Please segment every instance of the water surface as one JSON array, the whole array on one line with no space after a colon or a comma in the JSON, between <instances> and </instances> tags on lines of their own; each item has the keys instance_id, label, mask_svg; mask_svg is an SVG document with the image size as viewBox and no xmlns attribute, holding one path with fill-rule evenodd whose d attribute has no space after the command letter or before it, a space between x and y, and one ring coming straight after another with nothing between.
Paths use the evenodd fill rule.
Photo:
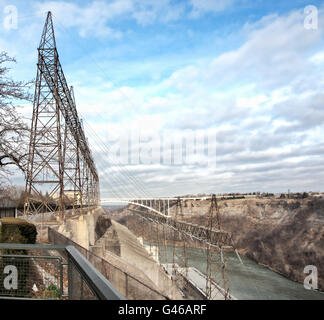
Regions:
<instances>
[{"instance_id":1,"label":"water surface","mask_svg":"<svg viewBox=\"0 0 324 320\"><path fill-rule=\"evenodd\" d=\"M227 261L229 282L230 286L230 293L238 299L267 300L324 300L324 293L305 289L303 284L292 281L277 273L272 271L265 267L259 265L250 259L242 256L243 266L234 252L226 252L225 255ZM188 265L196 268L206 274L206 250L197 248L187 248ZM164 248L160 248L159 255L161 263L173 263L173 246L167 246L167 259L163 249ZM183 249L179 247L177 250L177 262L181 265L184 254ZM219 279L219 275L215 277Z\"/></svg>"}]
</instances>

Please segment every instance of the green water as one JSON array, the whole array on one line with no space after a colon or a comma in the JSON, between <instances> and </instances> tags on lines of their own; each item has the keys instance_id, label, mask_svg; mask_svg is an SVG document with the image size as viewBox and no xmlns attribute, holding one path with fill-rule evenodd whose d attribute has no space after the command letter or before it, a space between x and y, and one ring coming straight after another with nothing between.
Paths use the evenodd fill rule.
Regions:
<instances>
[{"instance_id":1,"label":"green water","mask_svg":"<svg viewBox=\"0 0 324 320\"><path fill-rule=\"evenodd\" d=\"M234 252L225 253L228 269L228 274L230 286L230 293L238 299L257 300L261 299L272 300L324 300L324 293L314 291L306 290L302 284L290 280L266 268L259 265L248 258L242 257L243 266ZM187 265L194 267L206 274L206 250L195 248L187 248ZM167 246L167 260L165 254L161 247L159 251L159 255L161 263L173 263L173 247ZM184 255L183 248L177 248L177 263L181 264Z\"/></svg>"}]
</instances>

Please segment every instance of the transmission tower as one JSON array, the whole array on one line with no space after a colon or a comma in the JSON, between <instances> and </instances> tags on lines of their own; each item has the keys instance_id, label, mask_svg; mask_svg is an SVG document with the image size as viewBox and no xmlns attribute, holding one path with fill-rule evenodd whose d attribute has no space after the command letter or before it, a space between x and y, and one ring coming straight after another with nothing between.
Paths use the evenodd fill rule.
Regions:
<instances>
[{"instance_id":1,"label":"transmission tower","mask_svg":"<svg viewBox=\"0 0 324 320\"><path fill-rule=\"evenodd\" d=\"M210 208L209 209L207 220L207 225L208 231L206 253L207 257L206 276L206 298L209 300L213 300L218 293L226 299L230 299L228 273L226 259L225 254L224 256L222 245L219 243L217 248L211 245L211 234L214 229L219 230L221 229L220 219L219 214L219 210L216 195L212 195ZM214 224L214 218L216 221L216 227Z\"/></svg>"},{"instance_id":2,"label":"transmission tower","mask_svg":"<svg viewBox=\"0 0 324 320\"><path fill-rule=\"evenodd\" d=\"M38 51L37 75L36 80L29 149L29 155L26 179L25 200L24 214L60 211L61 218L66 208L79 208L93 206L99 204L99 180L97 170L77 112L74 95L73 88L69 88L59 60L56 44L51 12L48 12Z\"/></svg>"}]
</instances>

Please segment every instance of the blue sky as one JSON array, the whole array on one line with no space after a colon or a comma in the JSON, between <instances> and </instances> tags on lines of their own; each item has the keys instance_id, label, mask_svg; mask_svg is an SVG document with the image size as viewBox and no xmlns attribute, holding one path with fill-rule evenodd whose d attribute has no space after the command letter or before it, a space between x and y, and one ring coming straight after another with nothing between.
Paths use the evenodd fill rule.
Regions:
<instances>
[{"instance_id":1,"label":"blue sky","mask_svg":"<svg viewBox=\"0 0 324 320\"><path fill-rule=\"evenodd\" d=\"M180 1L160 0L62 1L0 1L0 49L16 57L18 62L11 74L18 79L33 79L36 75L37 49L47 11L52 10L59 54L68 83L74 86L78 109L85 121L85 129L95 157L102 182L102 195L109 197L112 190L121 195L139 192L133 182L125 183L124 177L130 178L152 195L167 195L197 193L252 191L323 190L324 173L323 154L324 90L323 1L301 1L197 0ZM130 145L130 151L145 147L145 143L159 144L161 135L170 145L161 149L174 154L179 151L184 157L183 145L169 142L177 138L182 141L191 134L217 137L207 146L216 151L207 155L205 145L197 143L191 160L180 163L165 163L158 157L147 163L122 159L117 150L121 140L128 136L137 137ZM4 7L14 4L18 10L18 29L6 30L1 22L5 19ZM306 16L303 8L313 4L318 10L318 25L316 29L305 29L304 24ZM32 108L27 104L22 111L26 119L30 118ZM112 148L108 158L106 149L108 145Z\"/></svg>"}]
</instances>

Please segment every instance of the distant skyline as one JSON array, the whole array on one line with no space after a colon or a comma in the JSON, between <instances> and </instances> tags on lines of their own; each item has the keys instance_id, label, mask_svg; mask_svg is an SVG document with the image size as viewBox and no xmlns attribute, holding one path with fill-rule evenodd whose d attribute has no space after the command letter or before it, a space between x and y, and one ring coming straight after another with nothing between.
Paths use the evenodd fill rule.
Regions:
<instances>
[{"instance_id":1,"label":"distant skyline","mask_svg":"<svg viewBox=\"0 0 324 320\"><path fill-rule=\"evenodd\" d=\"M84 127L100 176L102 197L113 197L112 192L121 196L169 196L182 194L248 192L324 191L324 105L324 48L323 43L324 1L296 1L204 0L177 1L165 0L59 1L0 1L0 49L18 60L11 73L16 80L30 80L36 77L37 50L47 12L52 11L59 56L69 85L73 85L79 114L84 120ZM8 5L17 7L17 28L7 28ZM305 8L310 5L317 10L316 26L309 28L309 13ZM27 103L21 110L27 122L31 117L32 106ZM22 176L16 175L12 181L23 185Z\"/></svg>"}]
</instances>

